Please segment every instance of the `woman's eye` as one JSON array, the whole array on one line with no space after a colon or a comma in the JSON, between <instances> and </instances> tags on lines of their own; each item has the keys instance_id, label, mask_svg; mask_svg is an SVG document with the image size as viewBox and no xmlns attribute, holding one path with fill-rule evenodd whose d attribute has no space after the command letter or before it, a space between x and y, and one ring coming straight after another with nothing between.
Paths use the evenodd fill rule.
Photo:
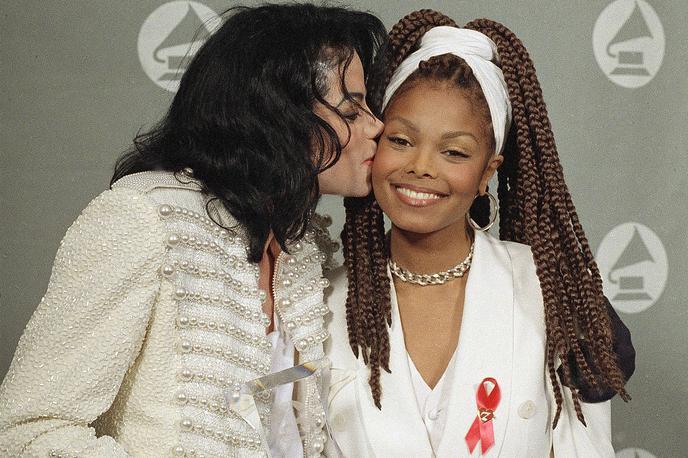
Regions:
<instances>
[{"instance_id":1,"label":"woman's eye","mask_svg":"<svg viewBox=\"0 0 688 458\"><path fill-rule=\"evenodd\" d=\"M443 154L448 157L453 158L465 158L469 156L464 152L460 150L445 150Z\"/></svg>"},{"instance_id":2,"label":"woman's eye","mask_svg":"<svg viewBox=\"0 0 688 458\"><path fill-rule=\"evenodd\" d=\"M392 136L388 136L387 139L392 143L401 146L410 146L410 142L404 138Z\"/></svg>"}]
</instances>

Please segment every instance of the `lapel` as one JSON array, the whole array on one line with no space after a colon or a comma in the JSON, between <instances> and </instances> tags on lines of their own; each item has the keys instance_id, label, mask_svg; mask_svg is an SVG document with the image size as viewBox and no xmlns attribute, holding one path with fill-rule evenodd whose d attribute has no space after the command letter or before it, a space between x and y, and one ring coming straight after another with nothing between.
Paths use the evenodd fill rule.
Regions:
<instances>
[{"instance_id":1,"label":"lapel","mask_svg":"<svg viewBox=\"0 0 688 458\"><path fill-rule=\"evenodd\" d=\"M361 366L356 383L364 428L375 456L390 456L390 451L399 450L400 437L404 444L404 456L427 457L432 456L432 449L417 405L409 367L394 285L390 278L390 294L392 310L392 323L389 329L390 339L390 374L382 370L381 374L382 398L382 410L375 408L368 382L369 371L359 358Z\"/></svg>"},{"instance_id":2,"label":"lapel","mask_svg":"<svg viewBox=\"0 0 688 458\"><path fill-rule=\"evenodd\" d=\"M324 326L323 315L327 310L323 302L323 289L329 284L322 281L321 252L317 245L306 237L300 242L289 246L291 254L281 253L275 266L273 281L274 307L283 322L286 332L298 353L298 365L325 358L323 342L330 336ZM321 400L325 394L322 388L328 384L329 370L322 376L312 376L294 386L297 401L293 401L304 447L304 457L320 456L320 448L314 445L320 438L324 424L315 420L325 415Z\"/></svg>"},{"instance_id":3,"label":"lapel","mask_svg":"<svg viewBox=\"0 0 688 458\"><path fill-rule=\"evenodd\" d=\"M474 257L466 287L463 316L456 358L454 380L447 410L449 415L437 456L469 456L469 450L464 438L477 414L476 391L484 377L494 377L501 388L501 400L496 410L493 422L495 443L485 456L497 457L503 444L509 419L512 384L514 337L514 317L513 276L510 256L504 246L487 234L476 231ZM480 443L474 450L473 456L480 456Z\"/></svg>"}]
</instances>

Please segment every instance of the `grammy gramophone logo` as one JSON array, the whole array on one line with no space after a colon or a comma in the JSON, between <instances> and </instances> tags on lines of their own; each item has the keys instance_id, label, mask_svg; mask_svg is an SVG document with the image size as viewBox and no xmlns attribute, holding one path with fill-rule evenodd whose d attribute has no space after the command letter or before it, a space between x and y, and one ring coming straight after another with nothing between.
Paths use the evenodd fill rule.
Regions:
<instances>
[{"instance_id":1,"label":"grammy gramophone logo","mask_svg":"<svg viewBox=\"0 0 688 458\"><path fill-rule=\"evenodd\" d=\"M220 18L214 11L201 3L193 1L172 1L162 5L155 10L147 17L142 26L138 38L138 50L140 61L144 71L155 84L171 92L176 92L182 75L192 57L209 36L220 25Z\"/></svg>"},{"instance_id":2,"label":"grammy gramophone logo","mask_svg":"<svg viewBox=\"0 0 688 458\"><path fill-rule=\"evenodd\" d=\"M663 292L668 275L668 265L666 251L659 237L649 228L639 223L630 222L620 225L612 229L603 239L598 250L596 258L603 281L605 294L617 310L627 313L637 313L647 309L657 301Z\"/></svg>"},{"instance_id":3,"label":"grammy gramophone logo","mask_svg":"<svg viewBox=\"0 0 688 458\"><path fill-rule=\"evenodd\" d=\"M654 9L644 0L615 0L604 9L596 21L593 32L593 50L599 66L611 81L623 87L636 88L647 84L658 72L664 56L665 38L662 24Z\"/></svg>"},{"instance_id":4,"label":"grammy gramophone logo","mask_svg":"<svg viewBox=\"0 0 688 458\"><path fill-rule=\"evenodd\" d=\"M656 456L645 450L636 448L627 448L616 452L615 458L656 458Z\"/></svg>"}]
</instances>

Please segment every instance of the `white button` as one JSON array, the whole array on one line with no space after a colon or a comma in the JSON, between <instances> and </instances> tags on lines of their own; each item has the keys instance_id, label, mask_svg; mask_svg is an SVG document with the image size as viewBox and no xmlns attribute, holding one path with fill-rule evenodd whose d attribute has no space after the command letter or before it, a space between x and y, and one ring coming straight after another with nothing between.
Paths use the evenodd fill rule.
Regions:
<instances>
[{"instance_id":1,"label":"white button","mask_svg":"<svg viewBox=\"0 0 688 458\"><path fill-rule=\"evenodd\" d=\"M340 414L335 415L332 421L332 423L333 429L340 432L345 430L346 426L346 420L344 415L340 413Z\"/></svg>"},{"instance_id":2,"label":"white button","mask_svg":"<svg viewBox=\"0 0 688 458\"><path fill-rule=\"evenodd\" d=\"M440 411L435 409L434 409L430 411L429 411L427 415L428 419L434 421L438 419L440 415Z\"/></svg>"},{"instance_id":3,"label":"white button","mask_svg":"<svg viewBox=\"0 0 688 458\"><path fill-rule=\"evenodd\" d=\"M535 403L531 400L527 400L520 405L518 409L518 413L520 417L524 419L528 419L532 417L535 413L536 409Z\"/></svg>"}]
</instances>

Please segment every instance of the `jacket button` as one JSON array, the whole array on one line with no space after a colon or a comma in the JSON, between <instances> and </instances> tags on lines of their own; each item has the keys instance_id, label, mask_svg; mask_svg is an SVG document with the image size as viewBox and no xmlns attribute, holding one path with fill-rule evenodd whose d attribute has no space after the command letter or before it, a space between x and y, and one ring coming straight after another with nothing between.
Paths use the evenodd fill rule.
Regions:
<instances>
[{"instance_id":1,"label":"jacket button","mask_svg":"<svg viewBox=\"0 0 688 458\"><path fill-rule=\"evenodd\" d=\"M436 409L432 409L432 410L428 412L427 416L429 420L434 421L435 421L439 418L440 414L440 411Z\"/></svg>"},{"instance_id":2,"label":"jacket button","mask_svg":"<svg viewBox=\"0 0 688 458\"><path fill-rule=\"evenodd\" d=\"M534 416L536 409L535 403L531 400L527 400L520 405L518 409L518 413L521 418L525 419L529 419Z\"/></svg>"}]
</instances>

